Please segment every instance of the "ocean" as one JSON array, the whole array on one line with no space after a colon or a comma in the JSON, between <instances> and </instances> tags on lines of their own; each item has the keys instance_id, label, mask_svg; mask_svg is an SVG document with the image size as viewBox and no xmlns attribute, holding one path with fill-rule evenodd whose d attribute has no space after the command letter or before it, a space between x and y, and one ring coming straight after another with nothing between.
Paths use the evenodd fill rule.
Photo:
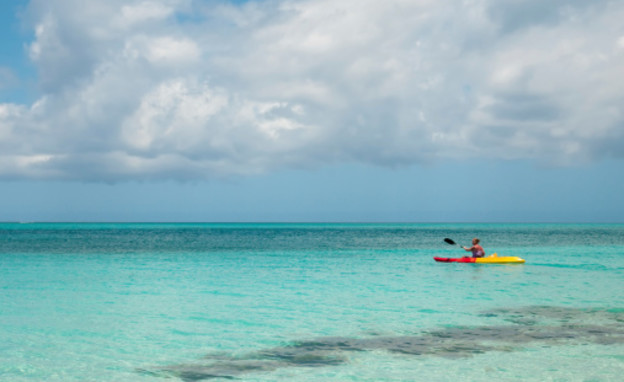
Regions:
<instances>
[{"instance_id":1,"label":"ocean","mask_svg":"<svg viewBox=\"0 0 624 382\"><path fill-rule=\"evenodd\" d=\"M621 381L624 374L624 224L189 224L0 223L0 381L302 381ZM489 254L523 257L527 263L512 265L434 263L432 256L460 257L466 252L442 241L447 237L465 246L476 236Z\"/></svg>"}]
</instances>

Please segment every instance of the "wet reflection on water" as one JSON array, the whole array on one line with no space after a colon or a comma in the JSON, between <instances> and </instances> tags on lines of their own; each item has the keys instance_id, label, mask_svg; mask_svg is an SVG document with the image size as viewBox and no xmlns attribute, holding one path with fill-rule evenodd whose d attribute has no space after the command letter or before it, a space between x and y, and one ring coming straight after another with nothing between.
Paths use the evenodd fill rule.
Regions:
<instances>
[{"instance_id":1,"label":"wet reflection on water","mask_svg":"<svg viewBox=\"0 0 624 382\"><path fill-rule=\"evenodd\" d=\"M510 309L504 308L481 312L484 317L498 317L513 324L507 325L469 327L453 327L433 330L414 336L380 336L365 338L333 337L323 337L311 340L296 341L284 346L260 350L241 356L228 355L223 353L211 354L193 363L172 365L164 368L140 369L140 373L169 378L176 377L186 382L191 382L217 378L233 379L246 373L265 372L287 367L320 367L338 365L348 362L348 353L378 350L416 356L435 356L451 358L461 358L492 351L513 351L523 346L538 345L546 346L585 344L597 344L601 345L624 344L624 309L603 310L599 309L580 309L542 306Z\"/></svg>"}]
</instances>

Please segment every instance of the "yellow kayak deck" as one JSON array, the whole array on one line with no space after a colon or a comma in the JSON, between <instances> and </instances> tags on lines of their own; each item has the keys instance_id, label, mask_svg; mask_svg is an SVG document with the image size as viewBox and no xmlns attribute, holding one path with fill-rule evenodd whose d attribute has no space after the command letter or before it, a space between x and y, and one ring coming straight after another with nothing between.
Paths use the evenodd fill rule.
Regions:
<instances>
[{"instance_id":1,"label":"yellow kayak deck","mask_svg":"<svg viewBox=\"0 0 624 382\"><path fill-rule=\"evenodd\" d=\"M506 257L491 256L489 257L477 258L475 259L475 263L500 264L507 263L525 263L525 260L521 258L512 256Z\"/></svg>"}]
</instances>

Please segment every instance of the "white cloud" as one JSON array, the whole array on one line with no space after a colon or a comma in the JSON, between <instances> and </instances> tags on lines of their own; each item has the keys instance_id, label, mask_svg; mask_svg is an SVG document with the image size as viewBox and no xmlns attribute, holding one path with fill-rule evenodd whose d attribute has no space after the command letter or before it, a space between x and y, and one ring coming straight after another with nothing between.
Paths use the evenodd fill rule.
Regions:
<instances>
[{"instance_id":1,"label":"white cloud","mask_svg":"<svg viewBox=\"0 0 624 382\"><path fill-rule=\"evenodd\" d=\"M131 59L146 59L151 65L160 66L168 66L176 68L195 63L199 60L201 52L199 48L195 42L188 38L175 38L168 36L152 38L144 36L140 36L127 42L124 48L124 57Z\"/></svg>"},{"instance_id":2,"label":"white cloud","mask_svg":"<svg viewBox=\"0 0 624 382\"><path fill-rule=\"evenodd\" d=\"M135 26L142 23L157 20L162 20L172 15L175 11L174 7L166 2L152 1L140 1L142 2L132 3L127 5L123 5L118 15L113 20L113 24L119 25L122 28L127 28Z\"/></svg>"},{"instance_id":3,"label":"white cloud","mask_svg":"<svg viewBox=\"0 0 624 382\"><path fill-rule=\"evenodd\" d=\"M143 151L165 150L183 153L193 149L197 145L202 145L209 139L211 117L220 112L228 103L227 97L206 87L201 87L193 83L194 88L189 87L184 80L177 79L160 85L156 89L145 96L137 110L123 122L121 131L124 141L129 148L137 149Z\"/></svg>"},{"instance_id":4,"label":"white cloud","mask_svg":"<svg viewBox=\"0 0 624 382\"><path fill-rule=\"evenodd\" d=\"M0 104L0 176L47 177L114 180L132 177L191 178L254 173L292 166L318 166L339 161L352 161L394 166L450 158L530 159L567 165L608 157L624 157L624 63L621 22L624 17L624 4L618 2L481 0L475 1L342 0L262 1L233 4L186 0L93 1L85 5L77 0L32 1L29 12L35 39L29 44L29 56L38 69L41 98L33 105Z\"/></svg>"},{"instance_id":5,"label":"white cloud","mask_svg":"<svg viewBox=\"0 0 624 382\"><path fill-rule=\"evenodd\" d=\"M154 63L159 63L163 62L172 65L181 65L185 63L192 63L198 61L200 53L199 49L193 41L189 39L176 39L169 37L162 37L154 40L148 48L148 59Z\"/></svg>"}]
</instances>

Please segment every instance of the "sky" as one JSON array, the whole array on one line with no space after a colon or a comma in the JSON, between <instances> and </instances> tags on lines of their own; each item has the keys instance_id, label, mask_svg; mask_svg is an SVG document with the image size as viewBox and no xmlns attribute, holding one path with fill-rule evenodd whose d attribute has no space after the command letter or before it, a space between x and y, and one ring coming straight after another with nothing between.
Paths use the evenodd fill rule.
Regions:
<instances>
[{"instance_id":1,"label":"sky","mask_svg":"<svg viewBox=\"0 0 624 382\"><path fill-rule=\"evenodd\" d=\"M106 221L531 222L624 222L624 23L624 2L609 0L463 0L268 0L264 1L162 0L10 0L0 3L0 221Z\"/></svg>"}]
</instances>

